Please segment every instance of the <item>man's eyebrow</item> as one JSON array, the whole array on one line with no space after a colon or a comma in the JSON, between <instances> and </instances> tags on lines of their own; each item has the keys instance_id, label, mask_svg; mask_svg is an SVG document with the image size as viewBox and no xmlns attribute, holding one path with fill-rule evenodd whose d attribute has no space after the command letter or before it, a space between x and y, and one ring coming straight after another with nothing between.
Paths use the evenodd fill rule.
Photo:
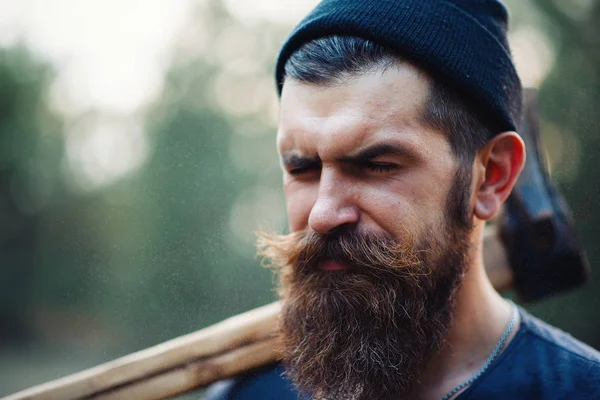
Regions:
<instances>
[{"instance_id":1,"label":"man's eyebrow","mask_svg":"<svg viewBox=\"0 0 600 400\"><path fill-rule=\"evenodd\" d=\"M282 152L281 158L283 166L289 169L292 168L303 168L312 167L321 163L320 157L316 156L309 156L300 154L296 151L291 151L287 152Z\"/></svg>"},{"instance_id":2,"label":"man's eyebrow","mask_svg":"<svg viewBox=\"0 0 600 400\"><path fill-rule=\"evenodd\" d=\"M364 163L378 157L390 155L402 156L411 159L416 159L417 157L414 151L404 146L396 145L388 143L378 143L359 150L353 154L341 157L337 159L338 162L355 164L358 163Z\"/></svg>"}]
</instances>

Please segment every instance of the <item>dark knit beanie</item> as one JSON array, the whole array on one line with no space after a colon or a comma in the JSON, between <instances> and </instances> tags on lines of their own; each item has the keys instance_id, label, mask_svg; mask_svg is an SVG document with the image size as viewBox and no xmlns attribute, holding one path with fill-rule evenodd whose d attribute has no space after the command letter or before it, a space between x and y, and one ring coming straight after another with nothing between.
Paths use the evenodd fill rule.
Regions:
<instances>
[{"instance_id":1,"label":"dark knit beanie","mask_svg":"<svg viewBox=\"0 0 600 400\"><path fill-rule=\"evenodd\" d=\"M444 84L450 85L486 122L488 127L496 134L506 131L517 131L521 121L522 89L520 81L512 61L506 35L508 16L507 8L498 0L323 0L293 31L281 49L276 66L276 79L280 95L282 90L285 73L285 65L290 56L304 44L319 38L332 35L357 36L391 49L400 56L415 63Z\"/></svg>"}]
</instances>

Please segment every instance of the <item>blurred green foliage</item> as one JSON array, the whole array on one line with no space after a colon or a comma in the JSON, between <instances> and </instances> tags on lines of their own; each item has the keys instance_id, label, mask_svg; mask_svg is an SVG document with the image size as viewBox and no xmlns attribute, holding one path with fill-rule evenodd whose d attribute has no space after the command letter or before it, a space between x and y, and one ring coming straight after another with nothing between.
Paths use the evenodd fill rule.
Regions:
<instances>
[{"instance_id":1,"label":"blurred green foliage","mask_svg":"<svg viewBox=\"0 0 600 400\"><path fill-rule=\"evenodd\" d=\"M60 185L58 169L63 145L60 135L61 120L50 111L46 102L46 92L53 73L48 66L36 63L26 49L18 47L0 51L0 222L0 328L0 342L27 340L35 335L27 324L31 309L36 301L33 281L38 265L36 252L40 226L43 211L53 198Z\"/></svg>"},{"instance_id":2,"label":"blurred green foliage","mask_svg":"<svg viewBox=\"0 0 600 400\"><path fill-rule=\"evenodd\" d=\"M54 113L48 99L54 72L21 47L0 51L0 369L0 395L126 354L201 328L226 317L274 300L270 273L260 268L254 256L252 233L266 219L266 227L284 229L280 174L274 146L275 123L273 119L274 85L270 76L275 52L289 27L265 23L248 27L231 18L219 2L210 2L191 23L202 26L206 47L175 58L166 78L163 94L146 114L144 129L149 145L149 158L138 172L97 190L78 190L65 160L69 145L69 130L75 125L100 117L92 111L72 122ZM572 209L593 269L598 265L600 228L597 199L600 194L600 113L600 58L597 22L600 16L600 0L577 1L581 10L567 9L555 0L531 0L529 11L516 1L510 2L516 27L528 24L531 12L555 48L555 64L540 89L543 134L557 178ZM530 306L534 313L600 349L600 323L597 317L600 287L597 276L586 288ZM233 42L231 51L220 46Z\"/></svg>"}]
</instances>

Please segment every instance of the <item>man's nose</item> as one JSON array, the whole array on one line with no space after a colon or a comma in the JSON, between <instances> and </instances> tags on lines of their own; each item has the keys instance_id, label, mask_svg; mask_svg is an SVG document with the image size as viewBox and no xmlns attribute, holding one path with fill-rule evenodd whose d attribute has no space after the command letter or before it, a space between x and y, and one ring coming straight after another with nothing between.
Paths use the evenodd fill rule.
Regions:
<instances>
[{"instance_id":1,"label":"man's nose","mask_svg":"<svg viewBox=\"0 0 600 400\"><path fill-rule=\"evenodd\" d=\"M318 195L310 213L308 221L308 226L313 230L324 235L344 225L354 225L358 223L360 215L359 209L352 199L351 187L344 179L333 172L323 169L320 178Z\"/></svg>"}]
</instances>

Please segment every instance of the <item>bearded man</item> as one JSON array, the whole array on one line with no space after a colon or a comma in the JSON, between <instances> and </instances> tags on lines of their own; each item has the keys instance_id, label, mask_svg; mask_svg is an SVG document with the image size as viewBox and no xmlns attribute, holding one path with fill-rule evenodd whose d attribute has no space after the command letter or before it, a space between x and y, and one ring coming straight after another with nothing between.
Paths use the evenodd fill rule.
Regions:
<instances>
[{"instance_id":1,"label":"bearded man","mask_svg":"<svg viewBox=\"0 0 600 400\"><path fill-rule=\"evenodd\" d=\"M213 399L280 399L303 398L326 399L600 399L600 353L540 321L498 295L489 282L483 263L482 244L485 223L496 215L512 189L525 161L525 145L517 133L522 117L522 88L512 61L506 35L508 13L499 0L324 0L296 27L281 50L275 71L282 105L277 145L282 162L290 235L260 234L260 252L279 275L282 304L281 324L284 363L213 388Z\"/></svg>"}]
</instances>

